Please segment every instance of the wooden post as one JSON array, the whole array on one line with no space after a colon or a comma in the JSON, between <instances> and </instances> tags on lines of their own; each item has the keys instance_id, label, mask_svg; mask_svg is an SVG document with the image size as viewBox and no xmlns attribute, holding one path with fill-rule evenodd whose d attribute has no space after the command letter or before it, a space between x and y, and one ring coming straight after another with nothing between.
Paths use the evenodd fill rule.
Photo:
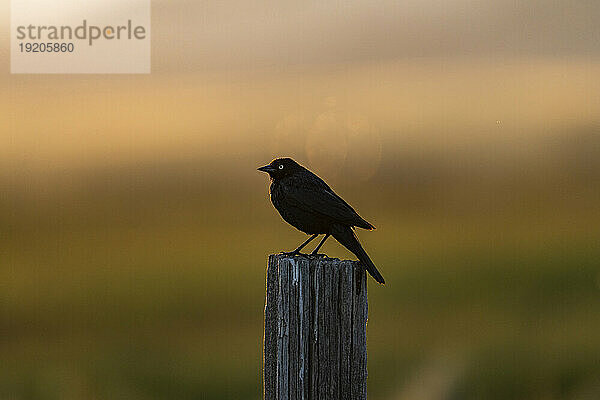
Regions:
<instances>
[{"instance_id":1,"label":"wooden post","mask_svg":"<svg viewBox=\"0 0 600 400\"><path fill-rule=\"evenodd\" d=\"M264 354L264 400L366 400L367 359L366 342L366 328L368 309L365 271L358 262L328 258L299 256L293 257L279 254L269 256L266 283L267 287L265 311Z\"/></svg>"}]
</instances>

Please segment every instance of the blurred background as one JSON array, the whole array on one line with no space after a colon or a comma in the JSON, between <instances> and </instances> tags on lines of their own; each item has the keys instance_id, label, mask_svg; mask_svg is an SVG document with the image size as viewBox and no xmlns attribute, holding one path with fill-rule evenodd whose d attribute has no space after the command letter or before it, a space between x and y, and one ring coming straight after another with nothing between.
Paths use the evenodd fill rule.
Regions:
<instances>
[{"instance_id":1,"label":"blurred background","mask_svg":"<svg viewBox=\"0 0 600 400\"><path fill-rule=\"evenodd\" d=\"M545 0L269 1L152 1L152 75L9 75L9 1L0 5L0 330L0 400L155 399L260 399L262 394L262 342L266 255L294 248L306 237L283 222L268 200L268 178L255 170L277 156L291 156L315 171L378 229L358 235L389 284L383 287L369 280L369 399L600 399L600 24L600 2L593 0ZM323 249L331 256L353 257L330 239Z\"/></svg>"}]
</instances>

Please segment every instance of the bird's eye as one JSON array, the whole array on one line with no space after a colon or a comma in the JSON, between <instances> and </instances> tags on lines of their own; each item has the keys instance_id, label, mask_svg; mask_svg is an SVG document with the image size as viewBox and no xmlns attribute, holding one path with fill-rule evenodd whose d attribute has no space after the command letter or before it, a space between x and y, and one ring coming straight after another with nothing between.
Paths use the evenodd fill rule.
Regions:
<instances>
[{"instance_id":1,"label":"bird's eye","mask_svg":"<svg viewBox=\"0 0 600 400\"><path fill-rule=\"evenodd\" d=\"M280 170L284 168L283 164L280 164L282 165L278 165L280 166L278 167Z\"/></svg>"}]
</instances>

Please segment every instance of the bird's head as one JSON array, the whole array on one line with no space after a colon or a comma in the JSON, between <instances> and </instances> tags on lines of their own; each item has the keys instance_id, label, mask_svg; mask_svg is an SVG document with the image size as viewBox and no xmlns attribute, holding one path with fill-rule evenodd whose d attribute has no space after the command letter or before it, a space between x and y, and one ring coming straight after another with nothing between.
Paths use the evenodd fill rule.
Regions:
<instances>
[{"instance_id":1,"label":"bird's head","mask_svg":"<svg viewBox=\"0 0 600 400\"><path fill-rule=\"evenodd\" d=\"M303 168L291 158L279 158L274 160L269 164L265 166L258 168L259 171L265 172L269 174L272 179L280 179L293 174Z\"/></svg>"}]
</instances>

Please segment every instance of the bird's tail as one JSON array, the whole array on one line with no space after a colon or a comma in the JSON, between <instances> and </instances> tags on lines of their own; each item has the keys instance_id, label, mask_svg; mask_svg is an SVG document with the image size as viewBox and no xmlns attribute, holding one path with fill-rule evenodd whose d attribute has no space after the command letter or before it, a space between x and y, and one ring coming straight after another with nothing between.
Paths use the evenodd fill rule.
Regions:
<instances>
[{"instance_id":1,"label":"bird's tail","mask_svg":"<svg viewBox=\"0 0 600 400\"><path fill-rule=\"evenodd\" d=\"M383 276L379 272L358 240L354 232L350 227L341 225L335 225L331 235L340 243L357 256L357 257L365 267L369 274L378 282L382 284L386 284Z\"/></svg>"}]
</instances>

